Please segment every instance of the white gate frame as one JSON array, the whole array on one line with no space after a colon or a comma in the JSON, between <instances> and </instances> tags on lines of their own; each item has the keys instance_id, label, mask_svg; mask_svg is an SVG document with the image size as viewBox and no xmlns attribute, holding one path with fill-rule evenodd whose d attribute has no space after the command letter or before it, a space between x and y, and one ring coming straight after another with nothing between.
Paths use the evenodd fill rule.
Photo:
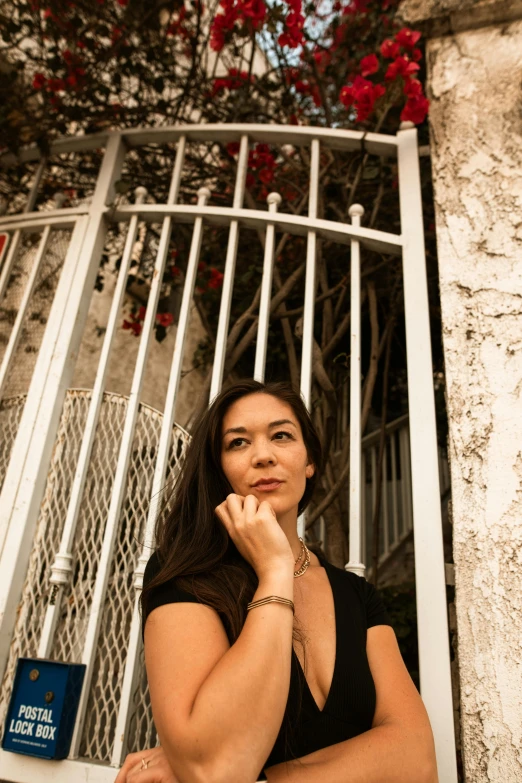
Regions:
<instances>
[{"instance_id":1,"label":"white gate frame","mask_svg":"<svg viewBox=\"0 0 522 783\"><path fill-rule=\"evenodd\" d=\"M204 193L196 205L177 205L175 176L167 204L135 204L111 210L110 220L127 222L139 214L141 220L164 223L156 265L158 273L163 268L171 221L194 223L192 260L198 259L202 223L230 226L220 321L221 340L212 392L220 391L239 227L282 230L307 237L307 253L301 391L308 406L310 402L315 286L315 237L322 236L352 247L352 260L358 263L359 245L403 256L412 468L412 484L421 690L434 733L439 776L444 783L457 782L435 415L421 197L416 128L405 122L396 136L330 129L257 125L212 125L130 130L54 142L51 153L106 147L91 206L0 217L0 230L22 231L26 227L74 225L74 229L32 379L0 499L0 673L6 663L46 477L65 392L71 380L106 234L107 216L127 148L144 144L192 141L242 141L233 207L208 207ZM359 226L361 211L351 209L352 224L317 219L317 195L321 144L334 149L363 150L374 154L398 157L401 236ZM304 145L312 147L309 214L305 217L277 212L276 206L266 211L242 208L247 142ZM38 780L68 783L76 778L89 781L111 781L125 753L125 736L115 737L111 767L80 760L57 762L42 761L0 751L1 776L22 783ZM128 464L128 454L120 454L115 493L109 514L112 530L108 530L97 581L95 615L99 610L114 541L113 528L121 500L122 478ZM360 501L352 497L350 562L345 569L361 573L363 562ZM137 655L134 649L128 657L117 730L128 727L131 689L136 678ZM153 493L160 487L172 422L164 421ZM139 619L136 609L146 555L143 550L136 572L137 593L131 635L134 644L139 638ZM351 484L360 487L360 427L354 426L358 442L353 444ZM352 323L352 378L360 362L360 325L355 317ZM177 343L169 387L171 403L176 399L182 345ZM77 756L89 684L87 676L71 756ZM144 330L149 341L159 291L152 291ZM122 450L128 449L135 420L135 399L126 422ZM88 635L89 667L98 626L98 617L92 616ZM355 425L361 412L356 389L352 388L352 414ZM265 266L269 275L273 261L273 241L269 241ZM21 160L38 160L39 152L34 147L22 153ZM142 345L137 363L144 369L148 345ZM132 386L138 395L141 379L137 370ZM149 538L153 527L155 509L146 524ZM358 268L354 268L352 279L358 285ZM15 250L13 241L8 255L13 260ZM1 283L7 282L6 268Z\"/></svg>"}]
</instances>

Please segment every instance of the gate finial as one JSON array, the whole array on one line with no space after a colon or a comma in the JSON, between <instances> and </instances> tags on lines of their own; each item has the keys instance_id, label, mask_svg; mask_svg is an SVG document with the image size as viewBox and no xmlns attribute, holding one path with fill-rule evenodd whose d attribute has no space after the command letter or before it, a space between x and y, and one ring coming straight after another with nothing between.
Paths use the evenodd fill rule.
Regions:
<instances>
[{"instance_id":1,"label":"gate finial","mask_svg":"<svg viewBox=\"0 0 522 783\"><path fill-rule=\"evenodd\" d=\"M361 217L363 216L365 211L363 206L359 204L354 204L352 205L351 205L348 211L350 217Z\"/></svg>"}]
</instances>

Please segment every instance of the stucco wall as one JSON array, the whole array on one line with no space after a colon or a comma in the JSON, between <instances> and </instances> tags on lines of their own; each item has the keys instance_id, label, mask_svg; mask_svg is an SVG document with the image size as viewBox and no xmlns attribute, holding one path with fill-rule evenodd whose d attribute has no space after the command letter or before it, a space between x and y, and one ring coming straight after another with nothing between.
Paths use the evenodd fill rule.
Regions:
<instances>
[{"instance_id":1,"label":"stucco wall","mask_svg":"<svg viewBox=\"0 0 522 783\"><path fill-rule=\"evenodd\" d=\"M449 421L456 593L460 672L462 737L466 783L514 783L522 778L522 22L480 28L428 41L428 93L432 102L430 116L440 282Z\"/></svg>"}]
</instances>

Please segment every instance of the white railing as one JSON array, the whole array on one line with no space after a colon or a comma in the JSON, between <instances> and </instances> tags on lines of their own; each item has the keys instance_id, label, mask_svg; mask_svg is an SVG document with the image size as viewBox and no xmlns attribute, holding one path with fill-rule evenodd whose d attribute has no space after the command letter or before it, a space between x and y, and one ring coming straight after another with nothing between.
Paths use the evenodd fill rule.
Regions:
<instances>
[{"instance_id":1,"label":"white railing","mask_svg":"<svg viewBox=\"0 0 522 783\"><path fill-rule=\"evenodd\" d=\"M148 500L156 497L166 478L175 443L175 411L203 225L222 225L230 229L210 397L221 389L239 232L245 228L307 236L301 391L306 402L310 404L314 310L316 237L321 236L350 248L352 267L352 311L350 495L350 570L364 572L364 534L361 487L360 389L359 256L366 247L403 257L410 421L412 515L414 529L421 689L434 731L440 780L456 783L456 770L438 468L420 182L416 130L407 122L396 137L339 130L252 125L202 126L129 130L55 142L50 153L105 148L104 156L91 203L73 208L35 211L0 218L0 229L14 234L0 281L5 286L16 258L18 237L28 231L41 233L42 258L53 230L72 229L71 238L8 464L0 498L0 671L6 672L1 696L3 709L10 692L9 663L18 654L55 654L58 638L71 632L60 620L74 594L79 602L72 623L81 635L63 647L63 656L72 661L77 655L88 666L69 762L40 762L0 751L1 775L19 783L52 774L55 782L74 780L74 763L83 779L111 781L126 752L153 735L141 657L138 598L158 508L148 501L137 510L128 502L142 480L134 459L143 416L140 396L172 227L178 222L192 224L192 241L163 417L148 450L154 454L151 483L141 488ZM121 301L138 220L163 224L130 395L121 408L121 430L104 511L91 511L86 499L96 437L100 436L107 363L114 342L116 304ZM109 221L128 223L127 240L93 391L89 393L77 457L69 469L69 494L59 513L47 516L53 493L64 489L58 462L72 375ZM361 208L351 209L352 223L318 219L317 206L321 149L358 150L398 159L401 235L360 227ZM269 196L272 209L255 210L242 207L248 145L258 141L309 147L311 164L308 217L277 212L275 196ZM208 205L208 191L200 190L196 206L176 203L184 171L186 142L241 142L233 207ZM178 144L166 204L141 204L138 191L135 204L114 204L114 189L128 149L153 144ZM85 525L97 537L87 591L74 568ZM267 298L274 261L273 240L265 248L263 316L257 342L266 357ZM46 529L52 529L44 565L34 560ZM16 618L32 616L33 629L26 641ZM22 152L21 161L39 159L35 148ZM139 553L129 545L129 535L145 543ZM262 373L264 362L259 358L256 372ZM5 360L7 366L15 354L13 349Z\"/></svg>"}]
</instances>

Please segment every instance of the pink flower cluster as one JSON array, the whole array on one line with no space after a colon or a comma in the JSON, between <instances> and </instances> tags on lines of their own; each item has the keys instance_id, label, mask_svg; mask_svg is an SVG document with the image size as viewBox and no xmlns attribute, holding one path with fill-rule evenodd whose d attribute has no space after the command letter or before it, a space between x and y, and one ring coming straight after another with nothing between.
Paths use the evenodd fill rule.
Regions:
<instances>
[{"instance_id":1,"label":"pink flower cluster","mask_svg":"<svg viewBox=\"0 0 522 783\"><path fill-rule=\"evenodd\" d=\"M246 83L252 83L255 81L255 77L251 74L249 75L247 71L239 71L235 68L230 68L228 72L228 76L214 79L214 82L211 93L212 97L221 93L225 90L233 90L238 89Z\"/></svg>"},{"instance_id":2,"label":"pink flower cluster","mask_svg":"<svg viewBox=\"0 0 522 783\"><path fill-rule=\"evenodd\" d=\"M285 19L284 24L284 31L278 36L278 44L282 47L296 48L304 44L304 27L305 19L302 10L302 0L286 0L290 10Z\"/></svg>"},{"instance_id":3,"label":"pink flower cluster","mask_svg":"<svg viewBox=\"0 0 522 783\"><path fill-rule=\"evenodd\" d=\"M375 102L385 94L385 88L380 84L375 84L359 75L354 78L352 85L346 85L341 89L339 99L347 108L352 106L356 109L358 121L364 121L370 116L374 109Z\"/></svg>"},{"instance_id":4,"label":"pink flower cluster","mask_svg":"<svg viewBox=\"0 0 522 783\"><path fill-rule=\"evenodd\" d=\"M394 60L388 66L385 76L386 81L394 81L400 76L404 82L403 92L408 97L400 116L401 121L409 121L418 124L424 121L429 107L429 101L424 95L422 85L415 76L420 69L418 62L421 58L421 52L416 45L421 36L420 32L403 27L395 36L394 40L386 39L381 46L381 53L384 58Z\"/></svg>"},{"instance_id":5,"label":"pink flower cluster","mask_svg":"<svg viewBox=\"0 0 522 783\"><path fill-rule=\"evenodd\" d=\"M253 31L257 31L261 26L265 20L267 13L267 9L264 0L220 0L220 13L216 14L212 22L211 27L210 46L215 51L221 51L231 33L236 29L246 22Z\"/></svg>"},{"instance_id":6,"label":"pink flower cluster","mask_svg":"<svg viewBox=\"0 0 522 783\"><path fill-rule=\"evenodd\" d=\"M424 96L421 82L415 77L420 68L418 62L421 58L421 51L415 47L422 33L404 27L392 39L387 39L380 45L380 53L383 58L392 60L385 72L384 81L390 83L401 77L404 82L403 91L407 99L400 117L402 121L411 121L418 125L425 119L429 105L428 99ZM352 82L341 89L339 97L342 104L348 108L355 107L358 121L364 121L371 115L378 99L385 95L386 89L383 84L375 83L364 77L377 73L380 68L380 61L376 54L370 54L361 59L359 66L360 73L353 78Z\"/></svg>"}]
</instances>

